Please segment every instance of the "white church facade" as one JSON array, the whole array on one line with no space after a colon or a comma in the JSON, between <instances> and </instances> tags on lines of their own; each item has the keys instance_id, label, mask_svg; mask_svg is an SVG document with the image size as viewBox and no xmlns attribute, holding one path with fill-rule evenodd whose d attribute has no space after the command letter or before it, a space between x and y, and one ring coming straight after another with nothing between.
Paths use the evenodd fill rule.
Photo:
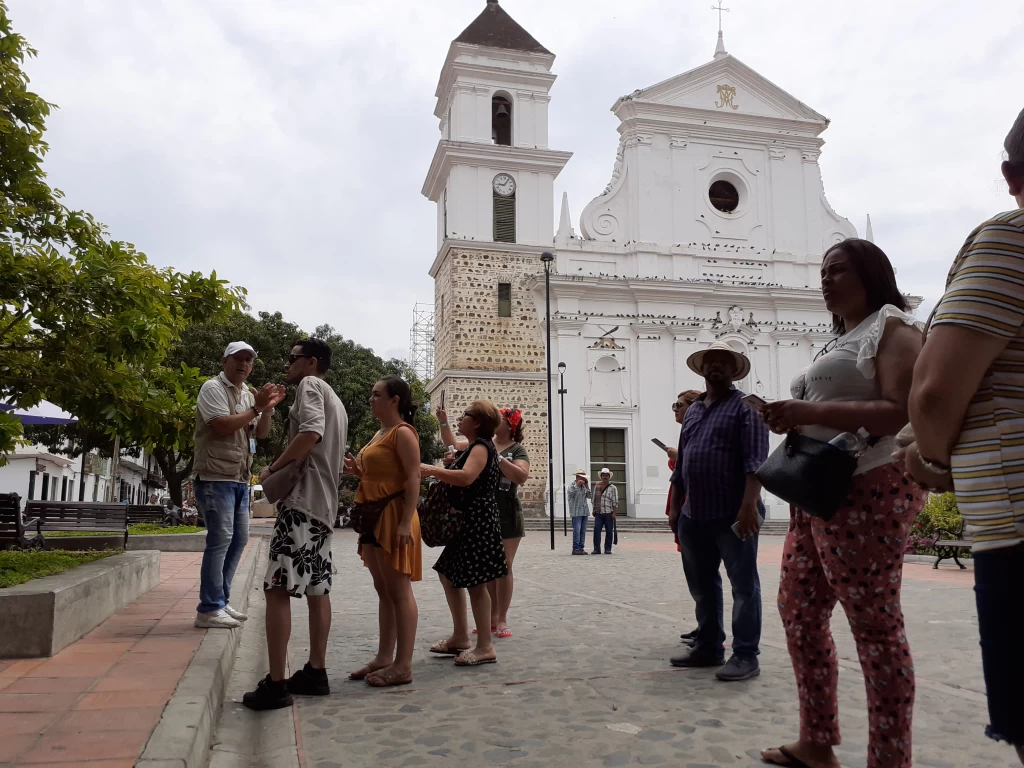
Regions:
<instances>
[{"instance_id":1,"label":"white church facade","mask_svg":"<svg viewBox=\"0 0 1024 768\"><path fill-rule=\"evenodd\" d=\"M550 279L552 367L564 362L564 379L553 370L556 510L561 515L561 482L578 467L613 469L626 515L647 518L663 517L669 476L665 453L650 441L654 437L674 446L679 434L670 407L679 391L704 388L684 361L713 340L725 341L752 361L750 375L737 386L767 399L788 398L789 382L831 338L831 322L818 289L822 254L830 245L858 235L854 226L831 208L825 196L818 161L828 120L725 51L721 36L711 62L619 99L611 109L620 120L618 149L609 185L582 210L576 231L565 198L556 230L552 184L572 155L548 147L548 114L554 57L510 17L495 0L489 0L480 16L451 45L436 92L441 137L422 192L437 205L438 253L430 272L435 280L435 376L428 388L433 399L445 390L451 414L477 397L524 409L533 478L523 490L524 502L542 512L547 488L547 415L544 321L546 294L541 252L553 252ZM559 384L565 382L565 467L561 461ZM771 517L789 515L783 504L769 504Z\"/></svg>"}]
</instances>

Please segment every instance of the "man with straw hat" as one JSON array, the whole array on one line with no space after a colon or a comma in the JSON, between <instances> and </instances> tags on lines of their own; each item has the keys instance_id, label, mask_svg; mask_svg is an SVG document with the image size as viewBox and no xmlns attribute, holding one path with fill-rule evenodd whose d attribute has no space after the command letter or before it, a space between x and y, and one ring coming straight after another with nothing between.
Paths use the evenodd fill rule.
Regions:
<instances>
[{"instance_id":1,"label":"man with straw hat","mask_svg":"<svg viewBox=\"0 0 1024 768\"><path fill-rule=\"evenodd\" d=\"M768 430L761 418L741 401L744 396L732 383L748 376L750 361L723 342L715 342L690 356L686 365L705 380L706 390L685 413L670 494L670 520L678 534L685 576L695 604L699 630L691 651L670 660L677 667L720 667L715 676L722 681L746 680L759 674L758 658L762 615L760 586L756 563L759 529L763 516L759 482L754 474L768 456ZM730 580L733 598L733 656L726 665L724 657L723 595L719 571L723 560Z\"/></svg>"},{"instance_id":2,"label":"man with straw hat","mask_svg":"<svg viewBox=\"0 0 1024 768\"><path fill-rule=\"evenodd\" d=\"M1024 629L1024 475L1020 470L1024 457L1024 401L1020 398L1024 387L1024 114L1022 110L1005 140L1006 159L1001 169L1017 208L998 214L975 229L962 247L948 275L946 292L931 316L925 342L915 368L909 403L910 420L916 442L905 448L906 468L920 484L934 491L955 490L957 504L973 540L974 570L978 623L990 721L986 735L1013 744L1024 764L1024 665L1018 645Z\"/></svg>"},{"instance_id":3,"label":"man with straw hat","mask_svg":"<svg viewBox=\"0 0 1024 768\"><path fill-rule=\"evenodd\" d=\"M605 530L604 545L604 554L608 555L612 554L612 546L615 535L615 517L617 513L618 501L617 487L611 483L612 473L608 468L601 468L600 473L600 480L597 484L594 493L594 544L593 555L601 554L601 538L602 530Z\"/></svg>"},{"instance_id":4,"label":"man with straw hat","mask_svg":"<svg viewBox=\"0 0 1024 768\"><path fill-rule=\"evenodd\" d=\"M568 490L568 504L573 526L573 534L572 555L587 555L585 544L588 518L590 514L593 494L589 484L589 479L584 469L577 469L574 479L570 484Z\"/></svg>"}]
</instances>

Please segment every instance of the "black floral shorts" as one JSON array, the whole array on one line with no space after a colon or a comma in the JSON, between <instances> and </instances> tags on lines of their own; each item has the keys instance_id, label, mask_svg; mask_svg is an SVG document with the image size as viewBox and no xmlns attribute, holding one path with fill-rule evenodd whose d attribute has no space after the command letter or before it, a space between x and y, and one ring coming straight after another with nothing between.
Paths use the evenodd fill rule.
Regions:
<instances>
[{"instance_id":1,"label":"black floral shorts","mask_svg":"<svg viewBox=\"0 0 1024 768\"><path fill-rule=\"evenodd\" d=\"M331 548L333 529L327 525L304 512L288 508L280 508L270 546L269 563L264 582L264 589L284 589L293 597L300 597L304 595L321 596L329 593L332 585L333 563Z\"/></svg>"}]
</instances>

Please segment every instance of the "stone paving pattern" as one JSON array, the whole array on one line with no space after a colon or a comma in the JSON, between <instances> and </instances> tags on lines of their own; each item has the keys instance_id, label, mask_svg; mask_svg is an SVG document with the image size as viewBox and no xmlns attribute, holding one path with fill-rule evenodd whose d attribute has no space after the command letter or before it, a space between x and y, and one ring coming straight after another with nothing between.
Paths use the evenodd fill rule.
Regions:
<instances>
[{"instance_id":1,"label":"stone paving pattern","mask_svg":"<svg viewBox=\"0 0 1024 768\"><path fill-rule=\"evenodd\" d=\"M516 564L517 586L510 620L515 637L496 641L500 663L473 669L455 669L451 659L427 653L430 643L450 633L450 620L440 585L426 563L432 564L440 550L425 550L425 579L415 587L421 615L413 685L380 691L345 678L375 653L376 600L369 575L356 556L354 536L346 530L335 538L334 626L328 656L333 694L320 699L297 698L301 762L314 768L480 764L526 767L667 765L694 768L760 765L758 749L791 741L799 731L794 680L776 604L782 537L764 537L759 558L765 615L760 678L730 685L714 680L712 670L675 670L666 661L680 650L679 633L694 627L693 608L671 538L655 535L625 536L613 556L570 557L570 541L559 534L553 553L546 536L533 534L523 542ZM942 768L1012 766L1011 750L985 739L986 709L978 647L972 572L907 564L903 595L919 683L914 721L915 765ZM837 608L835 632L841 656L840 707L845 742L838 751L844 766L866 765L866 708L862 677L844 614ZM301 668L309 648L304 602L294 601L291 665Z\"/></svg>"},{"instance_id":2,"label":"stone paving pattern","mask_svg":"<svg viewBox=\"0 0 1024 768\"><path fill-rule=\"evenodd\" d=\"M158 722L164 708L207 631L193 628L198 595L202 553L161 553L161 584L112 616L95 629L51 658L0 661L0 765L16 768L59 768L72 765L87 768L132 768Z\"/></svg>"}]
</instances>

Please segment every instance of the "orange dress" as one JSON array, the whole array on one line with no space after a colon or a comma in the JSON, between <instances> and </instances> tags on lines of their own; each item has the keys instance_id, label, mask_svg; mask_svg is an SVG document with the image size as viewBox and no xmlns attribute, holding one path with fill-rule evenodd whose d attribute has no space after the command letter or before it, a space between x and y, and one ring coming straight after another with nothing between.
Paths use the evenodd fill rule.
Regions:
<instances>
[{"instance_id":1,"label":"orange dress","mask_svg":"<svg viewBox=\"0 0 1024 768\"><path fill-rule=\"evenodd\" d=\"M409 423L403 423L393 429L381 439L364 447L358 457L362 472L361 481L355 497L356 503L380 500L404 490L406 486L406 479L396 446L398 432L403 428L410 428L418 439L418 433ZM412 543L401 548L397 544L397 531L405 503L404 498L398 498L390 503L382 512L374 532L375 539L387 555L386 559L393 569L409 576L412 581L420 581L422 577L422 545L418 515L414 511L411 528ZM366 566L367 553L365 549L372 545L359 544L359 552Z\"/></svg>"}]
</instances>

